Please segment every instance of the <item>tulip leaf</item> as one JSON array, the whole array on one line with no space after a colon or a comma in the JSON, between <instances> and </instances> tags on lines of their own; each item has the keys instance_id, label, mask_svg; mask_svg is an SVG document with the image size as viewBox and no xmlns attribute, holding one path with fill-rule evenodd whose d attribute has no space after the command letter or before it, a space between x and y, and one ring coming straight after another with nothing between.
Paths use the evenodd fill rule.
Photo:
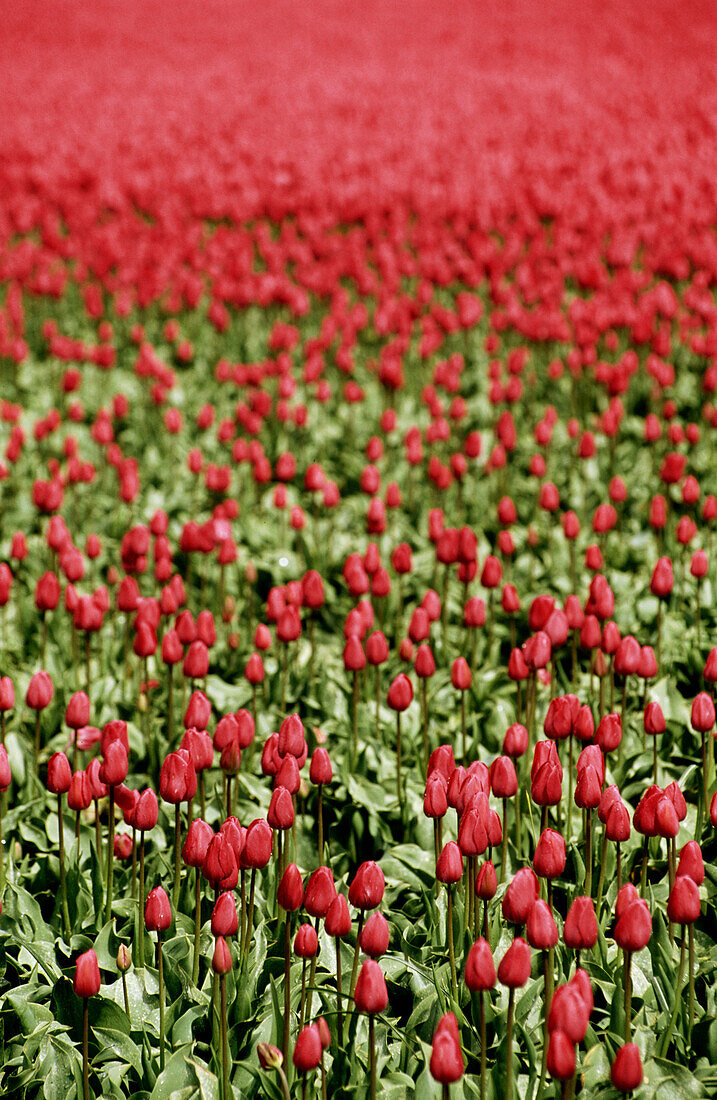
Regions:
<instances>
[{"instance_id":1,"label":"tulip leaf","mask_svg":"<svg viewBox=\"0 0 717 1100\"><path fill-rule=\"evenodd\" d=\"M102 1061L111 1057L120 1057L134 1069L141 1078L142 1071L141 1051L125 1032L108 1027L94 1025L93 1032L100 1045L101 1049L98 1061Z\"/></svg>"},{"instance_id":2,"label":"tulip leaf","mask_svg":"<svg viewBox=\"0 0 717 1100\"><path fill-rule=\"evenodd\" d=\"M171 1055L166 1062L165 1069L159 1074L153 1087L150 1100L169 1100L172 1094L194 1083L191 1066L188 1056L189 1048L184 1047Z\"/></svg>"}]
</instances>

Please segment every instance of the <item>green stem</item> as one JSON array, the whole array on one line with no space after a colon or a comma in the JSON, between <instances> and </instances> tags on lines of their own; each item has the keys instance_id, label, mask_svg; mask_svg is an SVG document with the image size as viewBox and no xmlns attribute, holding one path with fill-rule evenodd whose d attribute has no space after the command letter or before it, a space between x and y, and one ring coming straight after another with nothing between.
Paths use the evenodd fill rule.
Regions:
<instances>
[{"instance_id":1,"label":"green stem","mask_svg":"<svg viewBox=\"0 0 717 1100\"><path fill-rule=\"evenodd\" d=\"M401 817L403 817L403 798L401 772L402 753L401 750L401 724L400 711L396 711L396 732L397 736L396 743L396 765L397 787L397 794Z\"/></svg>"},{"instance_id":2,"label":"green stem","mask_svg":"<svg viewBox=\"0 0 717 1100\"><path fill-rule=\"evenodd\" d=\"M319 865L322 866L324 862L324 839L323 816L323 786L321 783L318 787L317 827L318 825L318 857Z\"/></svg>"},{"instance_id":3,"label":"green stem","mask_svg":"<svg viewBox=\"0 0 717 1100\"><path fill-rule=\"evenodd\" d=\"M569 842L572 836L572 816L573 794L573 781L574 775L573 758L574 754L573 737L571 733L568 738L569 744L569 770L568 793L567 820L566 840Z\"/></svg>"},{"instance_id":4,"label":"green stem","mask_svg":"<svg viewBox=\"0 0 717 1100\"><path fill-rule=\"evenodd\" d=\"M513 1075L512 1052L514 1012L514 1004L515 990L511 986L509 996L506 1039L506 1081L505 1100L513 1100Z\"/></svg>"},{"instance_id":5,"label":"green stem","mask_svg":"<svg viewBox=\"0 0 717 1100\"><path fill-rule=\"evenodd\" d=\"M4 853L3 838L3 822L2 820L3 804L5 797L5 791L0 792L0 900L4 889L5 879Z\"/></svg>"},{"instance_id":6,"label":"green stem","mask_svg":"<svg viewBox=\"0 0 717 1100\"><path fill-rule=\"evenodd\" d=\"M423 761L424 769L424 774L427 770L429 755L428 714L427 687L427 681L425 677L420 681L421 700L423 743L424 760Z\"/></svg>"},{"instance_id":7,"label":"green stem","mask_svg":"<svg viewBox=\"0 0 717 1100\"><path fill-rule=\"evenodd\" d=\"M358 712L359 690L359 671L355 669L353 673L352 698L352 754L351 758L354 765L356 764L358 752Z\"/></svg>"},{"instance_id":8,"label":"green stem","mask_svg":"<svg viewBox=\"0 0 717 1100\"><path fill-rule=\"evenodd\" d=\"M123 995L126 1015L131 1025L131 1013L125 971L122 971L121 977L122 979Z\"/></svg>"},{"instance_id":9,"label":"green stem","mask_svg":"<svg viewBox=\"0 0 717 1100\"><path fill-rule=\"evenodd\" d=\"M677 982L675 988L675 996L672 1014L659 1049L659 1056L665 1059L669 1047L673 1031L681 1005L681 994L685 957L686 938L684 926L683 926Z\"/></svg>"},{"instance_id":10,"label":"green stem","mask_svg":"<svg viewBox=\"0 0 717 1100\"><path fill-rule=\"evenodd\" d=\"M175 803L175 810L174 854L174 879L172 897L172 907L174 912L177 913L181 882L181 803Z\"/></svg>"},{"instance_id":11,"label":"green stem","mask_svg":"<svg viewBox=\"0 0 717 1100\"><path fill-rule=\"evenodd\" d=\"M342 989L342 973L341 942L340 937L336 936L335 940L336 950L337 984L337 1033L339 1044L342 1042L343 1028Z\"/></svg>"},{"instance_id":12,"label":"green stem","mask_svg":"<svg viewBox=\"0 0 717 1100\"><path fill-rule=\"evenodd\" d=\"M111 917L113 896L113 872L114 850L114 832L115 826L114 815L115 793L114 785L110 784L109 789L109 814L108 833L107 856L107 882L106 899L105 922L109 921ZM143 920L144 914L141 915Z\"/></svg>"},{"instance_id":13,"label":"green stem","mask_svg":"<svg viewBox=\"0 0 717 1100\"><path fill-rule=\"evenodd\" d=\"M284 970L284 1007L283 1040L282 1046L284 1065L288 1065L290 1034L290 1020L291 998L290 984L291 976L291 916L288 912L285 916Z\"/></svg>"},{"instance_id":14,"label":"green stem","mask_svg":"<svg viewBox=\"0 0 717 1100\"><path fill-rule=\"evenodd\" d=\"M246 934L244 948L244 957L248 958L251 942L253 930L253 919L255 895L256 868L252 868L251 873L249 899L247 914Z\"/></svg>"},{"instance_id":15,"label":"green stem","mask_svg":"<svg viewBox=\"0 0 717 1100\"><path fill-rule=\"evenodd\" d=\"M229 1100L230 1096L229 1085L229 1062L227 1028L226 980L226 974L222 974L220 978L221 1018L221 1036L223 1100Z\"/></svg>"},{"instance_id":16,"label":"green stem","mask_svg":"<svg viewBox=\"0 0 717 1100\"><path fill-rule=\"evenodd\" d=\"M70 922L67 898L65 866L64 831L64 827L62 807L62 794L57 792L59 854L60 870L61 900L63 918L65 929L66 939L69 945L71 938L71 926ZM0 829L0 851L1 849L1 827Z\"/></svg>"},{"instance_id":17,"label":"green stem","mask_svg":"<svg viewBox=\"0 0 717 1100\"><path fill-rule=\"evenodd\" d=\"M453 908L452 889L451 884L447 884L447 934L451 975L451 987L454 1000L457 1001L458 994L454 946L453 925Z\"/></svg>"},{"instance_id":18,"label":"green stem","mask_svg":"<svg viewBox=\"0 0 717 1100\"><path fill-rule=\"evenodd\" d=\"M195 902L194 925L194 942L193 955L192 978L193 984L196 986L198 982L199 970L199 958L201 926L201 876L199 867L195 867Z\"/></svg>"},{"instance_id":19,"label":"green stem","mask_svg":"<svg viewBox=\"0 0 717 1100\"><path fill-rule=\"evenodd\" d=\"M599 918L602 895L604 884L608 841L606 827L604 827L599 879L598 880L597 894L596 911L598 918Z\"/></svg>"},{"instance_id":20,"label":"green stem","mask_svg":"<svg viewBox=\"0 0 717 1100\"><path fill-rule=\"evenodd\" d=\"M85 662L86 684L86 691L88 698L90 697L91 681L91 635L89 631L85 631Z\"/></svg>"},{"instance_id":21,"label":"green stem","mask_svg":"<svg viewBox=\"0 0 717 1100\"><path fill-rule=\"evenodd\" d=\"M135 968L143 968L145 964L144 951L145 895L145 870L144 863L145 841L145 832L142 830L141 835L139 853L139 910L138 933L138 946L137 957L135 960Z\"/></svg>"},{"instance_id":22,"label":"green stem","mask_svg":"<svg viewBox=\"0 0 717 1100\"><path fill-rule=\"evenodd\" d=\"M131 897L133 901L136 896L137 859L136 831L137 831L135 826L132 827L132 849L131 872Z\"/></svg>"},{"instance_id":23,"label":"green stem","mask_svg":"<svg viewBox=\"0 0 717 1100\"><path fill-rule=\"evenodd\" d=\"M485 1100L486 1088L486 1064L487 1060L486 1039L486 1030L485 997L484 991L482 989L479 994L479 1018L480 1040L480 1096L481 1100Z\"/></svg>"},{"instance_id":24,"label":"green stem","mask_svg":"<svg viewBox=\"0 0 717 1100\"><path fill-rule=\"evenodd\" d=\"M307 1008L307 1023L311 1023L312 1002L316 976L317 956L318 953L313 955L311 961L309 982ZM320 917L316 916L315 927L318 939L320 924Z\"/></svg>"},{"instance_id":25,"label":"green stem","mask_svg":"<svg viewBox=\"0 0 717 1100\"><path fill-rule=\"evenodd\" d=\"M586 811L586 822L585 826L586 838L586 866L585 885L584 892L586 896L591 896L592 876L592 809L588 807Z\"/></svg>"},{"instance_id":26,"label":"green stem","mask_svg":"<svg viewBox=\"0 0 717 1100\"><path fill-rule=\"evenodd\" d=\"M656 786L658 782L658 764L657 741L657 736L653 734L653 781Z\"/></svg>"},{"instance_id":27,"label":"green stem","mask_svg":"<svg viewBox=\"0 0 717 1100\"><path fill-rule=\"evenodd\" d=\"M358 974L358 966L360 950L360 938L363 927L365 916L365 911L360 909L358 920L356 939L352 969L349 999L353 1000ZM350 1005L347 1009L347 1015L350 1011Z\"/></svg>"},{"instance_id":28,"label":"green stem","mask_svg":"<svg viewBox=\"0 0 717 1100\"><path fill-rule=\"evenodd\" d=\"M369 1016L369 1037L370 1059L370 1096L371 1100L376 1100L376 1056L375 1045L374 1016L372 1012Z\"/></svg>"},{"instance_id":29,"label":"green stem","mask_svg":"<svg viewBox=\"0 0 717 1100\"><path fill-rule=\"evenodd\" d=\"M172 744L174 735L174 719L173 715L174 711L173 698L173 682L174 678L173 667L171 663L168 667L168 693L167 712L168 740L170 745Z\"/></svg>"},{"instance_id":30,"label":"green stem","mask_svg":"<svg viewBox=\"0 0 717 1100\"><path fill-rule=\"evenodd\" d=\"M89 1053L88 1034L89 1030L88 1009L88 997L83 998L83 1094L84 1100L90 1100L89 1081Z\"/></svg>"},{"instance_id":31,"label":"green stem","mask_svg":"<svg viewBox=\"0 0 717 1100\"><path fill-rule=\"evenodd\" d=\"M630 1042L631 1024L631 952L625 950L624 955L624 1008L625 1020L624 1029L625 1043Z\"/></svg>"},{"instance_id":32,"label":"green stem","mask_svg":"<svg viewBox=\"0 0 717 1100\"><path fill-rule=\"evenodd\" d=\"M537 1096L537 1100L542 1097L545 1083L547 1068L547 1054L549 1038L548 1027L548 1019L552 1000L554 979L554 949L550 948L542 952L544 973L544 1039L541 1072Z\"/></svg>"},{"instance_id":33,"label":"green stem","mask_svg":"<svg viewBox=\"0 0 717 1100\"><path fill-rule=\"evenodd\" d=\"M160 1022L159 1029L160 1051L160 1071L163 1071L165 1066L165 1005L164 982L163 957L161 938L161 931L157 930L157 962L159 989L159 1004Z\"/></svg>"},{"instance_id":34,"label":"green stem","mask_svg":"<svg viewBox=\"0 0 717 1100\"><path fill-rule=\"evenodd\" d=\"M41 711L37 709L36 714L34 744L34 764L36 777L39 776L39 760L41 736Z\"/></svg>"},{"instance_id":35,"label":"green stem","mask_svg":"<svg viewBox=\"0 0 717 1100\"><path fill-rule=\"evenodd\" d=\"M706 732L703 730L701 735L702 741L702 767L703 789L703 798L702 813L700 817L700 830L703 818L707 816L709 812L709 786L707 760L707 745Z\"/></svg>"},{"instance_id":36,"label":"green stem","mask_svg":"<svg viewBox=\"0 0 717 1100\"><path fill-rule=\"evenodd\" d=\"M691 922L688 927L688 939L689 943L688 966L689 998L688 1003L689 1007L687 1040L688 1056L691 1060L692 1052L692 1031L694 1016L694 926Z\"/></svg>"},{"instance_id":37,"label":"green stem","mask_svg":"<svg viewBox=\"0 0 717 1100\"><path fill-rule=\"evenodd\" d=\"M301 993L300 999L299 1022L299 1034L303 1028L306 998L306 969L307 961L304 957L302 964Z\"/></svg>"},{"instance_id":38,"label":"green stem","mask_svg":"<svg viewBox=\"0 0 717 1100\"><path fill-rule=\"evenodd\" d=\"M461 691L461 720L462 742L462 749L463 765L466 766L467 758L467 739L466 714L465 691Z\"/></svg>"}]
</instances>

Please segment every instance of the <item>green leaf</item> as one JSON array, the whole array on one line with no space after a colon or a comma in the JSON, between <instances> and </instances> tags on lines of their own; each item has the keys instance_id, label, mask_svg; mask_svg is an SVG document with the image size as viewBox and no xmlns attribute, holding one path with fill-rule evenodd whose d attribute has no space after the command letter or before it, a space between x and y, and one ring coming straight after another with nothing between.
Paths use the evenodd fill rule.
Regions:
<instances>
[{"instance_id":1,"label":"green leaf","mask_svg":"<svg viewBox=\"0 0 717 1100\"><path fill-rule=\"evenodd\" d=\"M92 1030L102 1049L96 1060L102 1061L108 1058L114 1058L119 1056L122 1060L132 1066L141 1078L142 1070L141 1050L129 1037L125 1032L108 1027L101 1027L95 1026Z\"/></svg>"},{"instance_id":2,"label":"green leaf","mask_svg":"<svg viewBox=\"0 0 717 1100\"><path fill-rule=\"evenodd\" d=\"M206 1066L195 1060L190 1060L190 1064L194 1072L201 1099L202 1100L220 1100L220 1089L219 1082L216 1076L209 1071Z\"/></svg>"},{"instance_id":3,"label":"green leaf","mask_svg":"<svg viewBox=\"0 0 717 1100\"><path fill-rule=\"evenodd\" d=\"M165 1068L158 1076L151 1094L151 1100L168 1100L173 1093L183 1089L187 1086L194 1083L190 1066L187 1056L188 1047L173 1053L166 1063Z\"/></svg>"}]
</instances>

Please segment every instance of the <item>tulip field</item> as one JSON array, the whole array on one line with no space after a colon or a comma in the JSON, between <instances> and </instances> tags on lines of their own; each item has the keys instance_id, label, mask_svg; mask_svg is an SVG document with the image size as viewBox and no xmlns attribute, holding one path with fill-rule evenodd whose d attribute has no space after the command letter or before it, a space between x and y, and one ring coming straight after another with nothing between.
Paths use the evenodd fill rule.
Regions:
<instances>
[{"instance_id":1,"label":"tulip field","mask_svg":"<svg viewBox=\"0 0 717 1100\"><path fill-rule=\"evenodd\" d=\"M713 7L702 0L480 3L195 0L49 5L10 0L0 23L4 59L0 117L0 1095L8 1100L378 1100L708 1100L717 1093L717 50Z\"/></svg>"}]
</instances>

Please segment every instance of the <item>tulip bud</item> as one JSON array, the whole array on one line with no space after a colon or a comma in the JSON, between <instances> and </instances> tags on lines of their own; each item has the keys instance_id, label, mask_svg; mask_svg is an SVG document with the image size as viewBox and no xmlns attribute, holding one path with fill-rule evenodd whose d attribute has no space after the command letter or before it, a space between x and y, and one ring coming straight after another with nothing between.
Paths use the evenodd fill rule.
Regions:
<instances>
[{"instance_id":1,"label":"tulip bud","mask_svg":"<svg viewBox=\"0 0 717 1100\"><path fill-rule=\"evenodd\" d=\"M689 877L685 875L676 877L668 900L667 911L669 919L674 923L685 924L692 924L700 917L700 904L699 889L696 883Z\"/></svg>"},{"instance_id":2,"label":"tulip bud","mask_svg":"<svg viewBox=\"0 0 717 1100\"><path fill-rule=\"evenodd\" d=\"M434 820L444 817L448 808L447 795L447 785L443 775L438 772L434 772L428 778L425 791L423 807L425 816Z\"/></svg>"},{"instance_id":3,"label":"tulip bud","mask_svg":"<svg viewBox=\"0 0 717 1100\"><path fill-rule=\"evenodd\" d=\"M241 856L241 866L246 869L261 869L267 865L271 857L273 846L273 834L271 828L266 820L260 818L253 821L247 828L244 846Z\"/></svg>"},{"instance_id":4,"label":"tulip bud","mask_svg":"<svg viewBox=\"0 0 717 1100\"><path fill-rule=\"evenodd\" d=\"M363 964L355 988L355 1003L357 1011L374 1014L384 1011L388 1003L388 995L384 976L379 964L372 959L367 959Z\"/></svg>"},{"instance_id":5,"label":"tulip bud","mask_svg":"<svg viewBox=\"0 0 717 1100\"><path fill-rule=\"evenodd\" d=\"M278 1069L283 1066L283 1055L280 1049L270 1044L261 1042L257 1044L257 1054L261 1068L265 1070Z\"/></svg>"},{"instance_id":6,"label":"tulip bud","mask_svg":"<svg viewBox=\"0 0 717 1100\"><path fill-rule=\"evenodd\" d=\"M370 915L359 935L359 946L364 953L372 958L376 959L385 954L388 948L390 937L390 930L387 920L381 912L377 910Z\"/></svg>"},{"instance_id":7,"label":"tulip bud","mask_svg":"<svg viewBox=\"0 0 717 1100\"><path fill-rule=\"evenodd\" d=\"M145 925L149 931L164 931L169 928L172 920L169 898L162 887L158 886L151 891L147 898L145 908Z\"/></svg>"},{"instance_id":8,"label":"tulip bud","mask_svg":"<svg viewBox=\"0 0 717 1100\"><path fill-rule=\"evenodd\" d=\"M332 781L333 777L333 771L329 755L325 748L319 746L314 751L312 755L309 775L311 782L315 785L326 785Z\"/></svg>"},{"instance_id":9,"label":"tulip bud","mask_svg":"<svg viewBox=\"0 0 717 1100\"><path fill-rule=\"evenodd\" d=\"M345 897L341 894L337 894L328 909L325 920L325 929L327 934L334 937L343 937L350 933L352 924L347 902Z\"/></svg>"},{"instance_id":10,"label":"tulip bud","mask_svg":"<svg viewBox=\"0 0 717 1100\"><path fill-rule=\"evenodd\" d=\"M689 876L699 887L705 879L705 872L702 854L699 844L695 841L689 841L682 848L676 874L680 876L684 875Z\"/></svg>"},{"instance_id":11,"label":"tulip bud","mask_svg":"<svg viewBox=\"0 0 717 1100\"><path fill-rule=\"evenodd\" d=\"M90 700L84 691L78 691L71 696L66 709L65 719L67 726L71 729L77 730L89 724L90 716Z\"/></svg>"},{"instance_id":12,"label":"tulip bud","mask_svg":"<svg viewBox=\"0 0 717 1100\"><path fill-rule=\"evenodd\" d=\"M638 898L625 906L618 918L614 933L614 938L617 944L626 951L633 952L639 951L646 946L650 939L652 931L652 921L647 903L642 899Z\"/></svg>"},{"instance_id":13,"label":"tulip bud","mask_svg":"<svg viewBox=\"0 0 717 1100\"><path fill-rule=\"evenodd\" d=\"M35 710L41 710L46 708L52 700L54 693L54 689L52 681L49 675L46 671L42 670L33 675L28 686L26 694L26 703L29 708Z\"/></svg>"},{"instance_id":14,"label":"tulip bud","mask_svg":"<svg viewBox=\"0 0 717 1100\"><path fill-rule=\"evenodd\" d=\"M356 908L364 910L377 908L381 904L385 888L385 880L383 872L378 864L372 861L366 861L359 867L349 888L349 901Z\"/></svg>"},{"instance_id":15,"label":"tulip bud","mask_svg":"<svg viewBox=\"0 0 717 1100\"><path fill-rule=\"evenodd\" d=\"M331 904L336 896L336 890L332 872L327 866L321 866L314 871L310 877L307 884L304 897L304 907L311 916L325 918Z\"/></svg>"},{"instance_id":16,"label":"tulip bud","mask_svg":"<svg viewBox=\"0 0 717 1100\"><path fill-rule=\"evenodd\" d=\"M219 895L214 905L211 918L211 927L214 937L224 937L236 934L238 927L238 918L236 904L233 894L228 890Z\"/></svg>"},{"instance_id":17,"label":"tulip bud","mask_svg":"<svg viewBox=\"0 0 717 1100\"><path fill-rule=\"evenodd\" d=\"M285 911L290 912L298 910L301 906L304 894L302 877L296 864L292 863L286 867L279 884L277 896L278 903Z\"/></svg>"},{"instance_id":18,"label":"tulip bud","mask_svg":"<svg viewBox=\"0 0 717 1100\"><path fill-rule=\"evenodd\" d=\"M112 786L123 782L128 772L128 762L126 749L121 741L113 741L108 744L104 754L104 758L100 768L99 775L102 782Z\"/></svg>"},{"instance_id":19,"label":"tulip bud","mask_svg":"<svg viewBox=\"0 0 717 1100\"><path fill-rule=\"evenodd\" d=\"M545 829L541 835L536 846L533 862L533 868L539 877L551 879L559 877L565 868L566 857L565 852L565 841L561 834L551 829Z\"/></svg>"},{"instance_id":20,"label":"tulip bud","mask_svg":"<svg viewBox=\"0 0 717 1100\"><path fill-rule=\"evenodd\" d=\"M651 702L646 705L643 719L645 732L652 735L658 735L664 732L666 727L666 723L662 709L659 703L655 702Z\"/></svg>"},{"instance_id":21,"label":"tulip bud","mask_svg":"<svg viewBox=\"0 0 717 1100\"><path fill-rule=\"evenodd\" d=\"M53 753L48 762L47 789L52 793L66 793L69 789L71 782L72 774L69 762L65 754L61 752Z\"/></svg>"},{"instance_id":22,"label":"tulip bud","mask_svg":"<svg viewBox=\"0 0 717 1100\"><path fill-rule=\"evenodd\" d=\"M465 1068L465 1063L462 1053L456 1017L451 1013L447 1013L440 1019L434 1034L429 1065L430 1072L435 1081L445 1085L458 1081L463 1075Z\"/></svg>"},{"instance_id":23,"label":"tulip bud","mask_svg":"<svg viewBox=\"0 0 717 1100\"><path fill-rule=\"evenodd\" d=\"M441 882L448 885L453 884L461 880L463 873L463 860L460 848L456 843L451 841L445 845L438 858L436 866L436 878Z\"/></svg>"},{"instance_id":24,"label":"tulip bud","mask_svg":"<svg viewBox=\"0 0 717 1100\"><path fill-rule=\"evenodd\" d=\"M132 962L132 958L130 950L125 944L121 943L116 957L116 964L119 971L123 973L130 969Z\"/></svg>"},{"instance_id":25,"label":"tulip bud","mask_svg":"<svg viewBox=\"0 0 717 1100\"><path fill-rule=\"evenodd\" d=\"M521 987L526 984L530 976L531 964L531 952L528 943L520 937L516 937L508 948L499 965L497 974L499 982L511 988Z\"/></svg>"},{"instance_id":26,"label":"tulip bud","mask_svg":"<svg viewBox=\"0 0 717 1100\"><path fill-rule=\"evenodd\" d=\"M517 778L514 765L510 756L506 755L497 758L493 763L490 770L492 793L499 798L511 798L517 793Z\"/></svg>"},{"instance_id":27,"label":"tulip bud","mask_svg":"<svg viewBox=\"0 0 717 1100\"><path fill-rule=\"evenodd\" d=\"M212 968L214 973L218 975L225 975L232 969L232 961L231 950L225 939L221 936L217 936L212 959Z\"/></svg>"},{"instance_id":28,"label":"tulip bud","mask_svg":"<svg viewBox=\"0 0 717 1100\"><path fill-rule=\"evenodd\" d=\"M495 895L497 891L497 875L492 861L488 860L481 865L478 871L475 882L475 892L477 897L484 901L492 899Z\"/></svg>"},{"instance_id":29,"label":"tulip bud","mask_svg":"<svg viewBox=\"0 0 717 1100\"><path fill-rule=\"evenodd\" d=\"M502 912L504 917L508 922L516 924L524 924L533 905L539 894L539 886L537 876L530 868L521 868L515 875L505 891L502 902Z\"/></svg>"},{"instance_id":30,"label":"tulip bud","mask_svg":"<svg viewBox=\"0 0 717 1100\"><path fill-rule=\"evenodd\" d=\"M398 712L405 711L411 704L413 697L413 690L411 682L405 674L401 673L394 680L390 686L387 698L388 706L392 709Z\"/></svg>"},{"instance_id":31,"label":"tulip bud","mask_svg":"<svg viewBox=\"0 0 717 1100\"><path fill-rule=\"evenodd\" d=\"M459 657L453 663L451 670L451 681L454 688L459 691L464 692L470 689L472 677L470 669L467 662L464 657Z\"/></svg>"},{"instance_id":32,"label":"tulip bud","mask_svg":"<svg viewBox=\"0 0 717 1100\"><path fill-rule=\"evenodd\" d=\"M313 926L308 923L301 924L297 931L294 942L294 951L300 957L305 959L314 957L318 952L318 936Z\"/></svg>"},{"instance_id":33,"label":"tulip bud","mask_svg":"<svg viewBox=\"0 0 717 1100\"><path fill-rule=\"evenodd\" d=\"M563 1031L557 1029L550 1032L547 1055L547 1069L552 1078L559 1080L570 1080L575 1073L576 1059L575 1045Z\"/></svg>"},{"instance_id":34,"label":"tulip bud","mask_svg":"<svg viewBox=\"0 0 717 1100\"><path fill-rule=\"evenodd\" d=\"M97 956L94 949L90 949L77 957L75 975L73 984L75 992L79 997L87 998L99 994L101 981Z\"/></svg>"},{"instance_id":35,"label":"tulip bud","mask_svg":"<svg viewBox=\"0 0 717 1100\"><path fill-rule=\"evenodd\" d=\"M639 1049L635 1043L628 1043L619 1048L611 1068L611 1081L616 1090L627 1093L631 1092L639 1087L643 1079L643 1069Z\"/></svg>"},{"instance_id":36,"label":"tulip bud","mask_svg":"<svg viewBox=\"0 0 717 1100\"><path fill-rule=\"evenodd\" d=\"M212 837L208 846L202 866L202 873L214 889L230 890L235 888L238 882L239 874L236 855L227 837L219 833Z\"/></svg>"},{"instance_id":37,"label":"tulip bud","mask_svg":"<svg viewBox=\"0 0 717 1100\"><path fill-rule=\"evenodd\" d=\"M528 942L534 949L547 950L558 943L558 930L551 911L546 902L538 898L534 903L529 913L526 925L526 934Z\"/></svg>"},{"instance_id":38,"label":"tulip bud","mask_svg":"<svg viewBox=\"0 0 717 1100\"><path fill-rule=\"evenodd\" d=\"M310 1024L302 1029L297 1038L293 1053L293 1064L300 1073L307 1073L317 1067L321 1061L322 1051L321 1040L318 1028L315 1024Z\"/></svg>"},{"instance_id":39,"label":"tulip bud","mask_svg":"<svg viewBox=\"0 0 717 1100\"><path fill-rule=\"evenodd\" d=\"M714 727L715 721L715 707L709 695L705 692L702 692L697 695L692 704L691 717L691 721L693 728L698 732L708 732Z\"/></svg>"},{"instance_id":40,"label":"tulip bud","mask_svg":"<svg viewBox=\"0 0 717 1100\"><path fill-rule=\"evenodd\" d=\"M88 775L83 771L77 771L72 776L70 784L67 793L68 807L77 812L87 809L92 801L92 792ZM0 790L4 789L2 781L2 777L0 777ZM5 751L3 746L0 752L0 762L2 759L2 753Z\"/></svg>"},{"instance_id":41,"label":"tulip bud","mask_svg":"<svg viewBox=\"0 0 717 1100\"><path fill-rule=\"evenodd\" d=\"M553 997L548 1018L548 1030L552 1032L558 1030L564 1032L572 1043L578 1043L582 1041L587 1030L592 1004L584 999L580 985L572 981L557 988Z\"/></svg>"},{"instance_id":42,"label":"tulip bud","mask_svg":"<svg viewBox=\"0 0 717 1100\"><path fill-rule=\"evenodd\" d=\"M521 756L526 752L528 745L528 731L523 725L516 723L508 728L505 734L503 744L503 753L511 758L515 759Z\"/></svg>"},{"instance_id":43,"label":"tulip bud","mask_svg":"<svg viewBox=\"0 0 717 1100\"><path fill-rule=\"evenodd\" d=\"M590 897L579 896L574 899L568 911L563 930L563 938L566 945L575 950L590 950L598 940L598 927L593 902Z\"/></svg>"}]
</instances>

